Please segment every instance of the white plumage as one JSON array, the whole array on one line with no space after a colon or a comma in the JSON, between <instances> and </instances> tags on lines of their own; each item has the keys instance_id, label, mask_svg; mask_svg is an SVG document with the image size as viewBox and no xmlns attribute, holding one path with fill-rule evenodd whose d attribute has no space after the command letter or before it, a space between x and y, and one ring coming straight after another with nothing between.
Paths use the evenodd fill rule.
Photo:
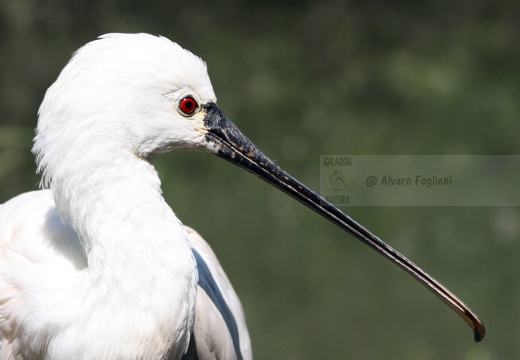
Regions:
<instances>
[{"instance_id":1,"label":"white plumage","mask_svg":"<svg viewBox=\"0 0 520 360\"><path fill-rule=\"evenodd\" d=\"M165 38L140 35L108 35L81 48L47 92L41 108L34 148L44 185L50 189L21 195L0 206L0 359L179 359L186 351L194 320L198 276L191 248L198 249L211 268L238 323L244 358L250 358L250 343L240 303L210 248L196 233L184 227L162 197L159 178L153 166L155 154L179 148L203 149L205 145L201 113L188 118L175 111L179 98L190 92L201 103L216 100L203 61ZM229 345L224 340L212 345L212 337L222 338L227 332L217 314L198 306L197 318L211 317L212 333L196 339L201 350L205 341L215 356L229 353Z\"/></svg>"}]
</instances>

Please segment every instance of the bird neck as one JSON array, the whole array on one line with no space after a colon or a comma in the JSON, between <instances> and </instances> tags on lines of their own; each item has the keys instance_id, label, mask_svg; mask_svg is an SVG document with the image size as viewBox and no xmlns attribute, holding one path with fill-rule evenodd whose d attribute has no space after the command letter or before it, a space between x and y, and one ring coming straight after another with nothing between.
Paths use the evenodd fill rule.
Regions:
<instances>
[{"instance_id":1,"label":"bird neck","mask_svg":"<svg viewBox=\"0 0 520 360\"><path fill-rule=\"evenodd\" d=\"M130 154L126 158L119 156L96 166L76 166L77 172L64 177L68 182L53 182L51 188L58 210L78 234L86 255L88 264L84 272L82 311L89 322L106 320L96 318L97 314L107 314L99 310L100 306L113 313L120 313L124 321L111 331L116 334L131 328L140 328L144 318L150 326L140 337L149 339L151 343L163 341L166 349L173 338L184 340L186 347L193 321L197 279L196 266L189 244L186 230L162 197L159 178L151 161ZM101 303L99 298L90 295L94 287L98 294L106 294Z\"/></svg>"},{"instance_id":2,"label":"bird neck","mask_svg":"<svg viewBox=\"0 0 520 360\"><path fill-rule=\"evenodd\" d=\"M108 153L101 158L78 157L67 163L63 163L59 170L54 172L50 186L55 203L62 219L76 231L88 257L91 251L102 252L113 250L111 246L116 246L118 254L128 248L145 245L152 247L154 243L151 238L161 239L166 237L170 238L184 233L182 226L162 197L159 178L152 162L131 153L121 153L115 154ZM160 233L164 227L168 227L173 233Z\"/></svg>"}]
</instances>

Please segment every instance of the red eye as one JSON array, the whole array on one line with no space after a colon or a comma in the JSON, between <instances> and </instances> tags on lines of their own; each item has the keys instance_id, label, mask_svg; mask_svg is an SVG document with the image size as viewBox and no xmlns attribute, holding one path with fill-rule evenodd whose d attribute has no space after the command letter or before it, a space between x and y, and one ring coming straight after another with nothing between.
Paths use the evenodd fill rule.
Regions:
<instances>
[{"instance_id":1,"label":"red eye","mask_svg":"<svg viewBox=\"0 0 520 360\"><path fill-rule=\"evenodd\" d=\"M198 107L198 104L194 98L190 96L185 97L179 101L178 108L184 115L189 115L193 114Z\"/></svg>"}]
</instances>

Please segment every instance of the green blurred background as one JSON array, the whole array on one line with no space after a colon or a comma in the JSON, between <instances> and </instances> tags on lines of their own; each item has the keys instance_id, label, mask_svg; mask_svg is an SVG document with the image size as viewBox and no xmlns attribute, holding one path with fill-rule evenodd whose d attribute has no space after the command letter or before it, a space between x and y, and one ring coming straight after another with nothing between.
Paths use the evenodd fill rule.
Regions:
<instances>
[{"instance_id":1,"label":"green blurred background","mask_svg":"<svg viewBox=\"0 0 520 360\"><path fill-rule=\"evenodd\" d=\"M106 32L145 32L167 36L206 60L220 107L269 157L312 188L319 189L320 154L520 154L520 63L520 3L507 0L454 2L446 0L411 2L395 6L383 1L265 1L260 4L240 0L215 3L207 1L1 0L0 5L0 202L39 186L30 149L39 104L47 87L52 83L75 49ZM247 173L211 155L200 153L175 153L162 156L157 164L166 198L183 222L197 229L213 246L244 304L256 359L516 359L520 354L520 242L519 207L351 207L344 210L436 277L480 314L488 329L487 339L476 345L467 326L426 289L375 253L295 201Z\"/></svg>"}]
</instances>

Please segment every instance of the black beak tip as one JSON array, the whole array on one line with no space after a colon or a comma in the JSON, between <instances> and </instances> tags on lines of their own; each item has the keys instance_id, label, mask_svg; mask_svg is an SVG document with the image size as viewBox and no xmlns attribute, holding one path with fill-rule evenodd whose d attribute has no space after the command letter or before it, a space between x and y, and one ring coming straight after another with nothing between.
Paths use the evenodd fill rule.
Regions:
<instances>
[{"instance_id":1,"label":"black beak tip","mask_svg":"<svg viewBox=\"0 0 520 360\"><path fill-rule=\"evenodd\" d=\"M484 339L486 332L486 330L483 324L481 323L477 324L473 329L475 342L479 342Z\"/></svg>"}]
</instances>

